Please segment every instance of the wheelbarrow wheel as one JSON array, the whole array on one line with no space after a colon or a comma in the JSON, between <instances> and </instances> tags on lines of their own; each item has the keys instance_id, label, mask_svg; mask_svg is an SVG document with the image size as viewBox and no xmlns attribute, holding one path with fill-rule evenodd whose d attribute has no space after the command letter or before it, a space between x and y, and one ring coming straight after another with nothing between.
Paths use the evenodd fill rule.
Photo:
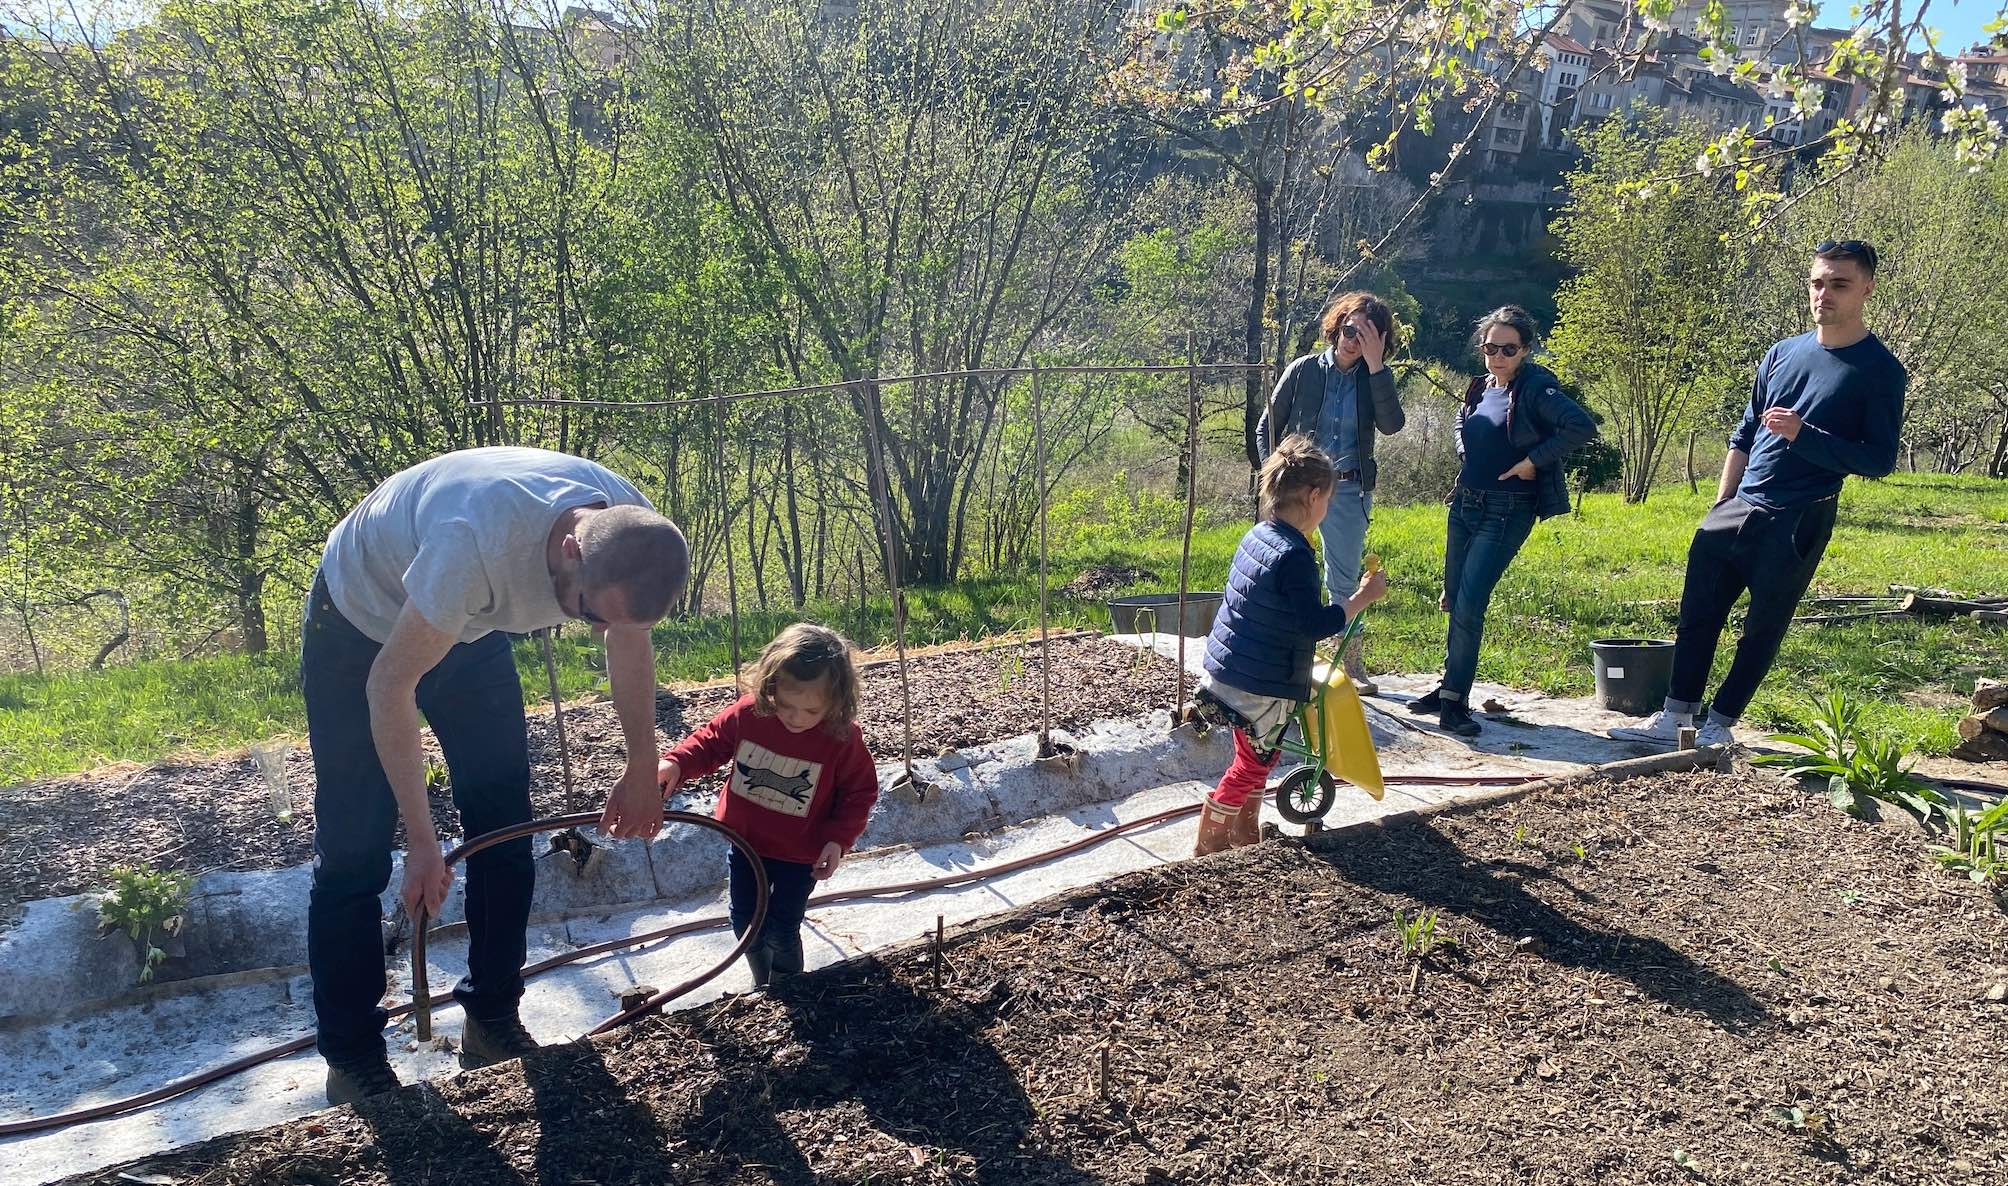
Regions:
<instances>
[{"instance_id":1,"label":"wheelbarrow wheel","mask_svg":"<svg viewBox=\"0 0 2008 1186\"><path fill-rule=\"evenodd\" d=\"M1332 776L1322 768L1304 765L1288 771L1275 790L1275 801L1278 812L1284 819L1294 824L1303 825L1319 821L1331 810L1336 798L1336 783Z\"/></svg>"}]
</instances>

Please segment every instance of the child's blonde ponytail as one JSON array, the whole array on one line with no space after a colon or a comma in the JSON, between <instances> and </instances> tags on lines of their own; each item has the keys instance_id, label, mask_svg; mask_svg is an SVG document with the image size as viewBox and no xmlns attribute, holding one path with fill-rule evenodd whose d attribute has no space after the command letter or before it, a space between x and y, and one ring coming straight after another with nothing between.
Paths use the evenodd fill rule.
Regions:
<instances>
[{"instance_id":1,"label":"child's blonde ponytail","mask_svg":"<svg viewBox=\"0 0 2008 1186\"><path fill-rule=\"evenodd\" d=\"M1259 489L1262 518L1273 519L1304 502L1308 495L1333 487L1335 472L1329 457L1306 435L1294 434L1284 438L1264 462L1259 472Z\"/></svg>"}]
</instances>

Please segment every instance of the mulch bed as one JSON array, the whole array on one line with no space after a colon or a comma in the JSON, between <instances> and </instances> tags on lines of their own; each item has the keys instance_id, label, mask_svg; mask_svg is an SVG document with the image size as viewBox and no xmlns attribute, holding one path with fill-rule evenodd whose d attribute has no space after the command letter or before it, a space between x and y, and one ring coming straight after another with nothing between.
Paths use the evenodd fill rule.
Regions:
<instances>
[{"instance_id":1,"label":"mulch bed","mask_svg":"<svg viewBox=\"0 0 2008 1186\"><path fill-rule=\"evenodd\" d=\"M0 791L0 909L25 900L102 889L108 866L139 860L195 872L281 868L312 859L314 771L303 744L288 759L289 784L296 809L290 824L276 819L264 781L247 756L42 781ZM910 661L916 758L934 757L946 750L1031 733L1040 727L1040 663L1036 642L924 655ZM1171 703L1174 664L1154 654L1090 635L1052 641L1052 727L1074 729ZM533 808L539 817L599 809L622 768L622 733L610 702L567 708L566 729L573 760L575 791L567 797L547 705L530 709ZM862 673L863 724L868 746L880 760L897 760L904 751L901 692L897 666L869 664ZM664 739L680 739L730 705L735 695L729 687L659 694L656 725ZM433 798L434 820L443 837L460 834L449 790Z\"/></svg>"},{"instance_id":2,"label":"mulch bed","mask_svg":"<svg viewBox=\"0 0 2008 1186\"><path fill-rule=\"evenodd\" d=\"M764 995L736 997L506 1066L151 1160L144 1170L190 1186L251 1184L785 1183L1611 1183L2000 1182L2008 1172L2007 1008L1985 997L2008 973L2008 919L1988 891L1934 869L1909 825L1860 823L1766 776L1707 774L1581 784L1490 809L1276 843L1137 874L1019 911L949 947L946 988L932 991L923 948L842 964ZM1456 942L1422 959L1404 953L1391 922L1396 913L1440 912L1435 933ZM115 1183L110 1170L71 1181Z\"/></svg>"}]
</instances>

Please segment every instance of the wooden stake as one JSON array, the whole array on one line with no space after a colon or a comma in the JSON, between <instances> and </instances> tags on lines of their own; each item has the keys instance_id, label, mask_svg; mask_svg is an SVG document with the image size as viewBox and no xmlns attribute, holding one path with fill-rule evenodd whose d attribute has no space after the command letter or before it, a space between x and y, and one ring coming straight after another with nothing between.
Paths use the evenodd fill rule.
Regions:
<instances>
[{"instance_id":1,"label":"wooden stake","mask_svg":"<svg viewBox=\"0 0 2008 1186\"><path fill-rule=\"evenodd\" d=\"M943 988L943 950L945 931L944 916L938 912L932 947L932 988L938 992Z\"/></svg>"}]
</instances>

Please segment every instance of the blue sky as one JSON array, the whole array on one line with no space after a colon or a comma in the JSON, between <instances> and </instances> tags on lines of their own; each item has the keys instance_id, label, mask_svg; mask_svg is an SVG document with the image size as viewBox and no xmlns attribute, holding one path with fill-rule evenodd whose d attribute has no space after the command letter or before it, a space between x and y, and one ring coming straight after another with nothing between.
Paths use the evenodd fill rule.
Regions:
<instances>
[{"instance_id":1,"label":"blue sky","mask_svg":"<svg viewBox=\"0 0 2008 1186\"><path fill-rule=\"evenodd\" d=\"M1985 38L1980 28L1996 19L2001 7L2001 0L1933 0L1926 12L1926 25L1941 31L1940 50L1948 54L1958 53ZM1823 26L1844 24L1846 5L1824 4L1820 22Z\"/></svg>"}]
</instances>

